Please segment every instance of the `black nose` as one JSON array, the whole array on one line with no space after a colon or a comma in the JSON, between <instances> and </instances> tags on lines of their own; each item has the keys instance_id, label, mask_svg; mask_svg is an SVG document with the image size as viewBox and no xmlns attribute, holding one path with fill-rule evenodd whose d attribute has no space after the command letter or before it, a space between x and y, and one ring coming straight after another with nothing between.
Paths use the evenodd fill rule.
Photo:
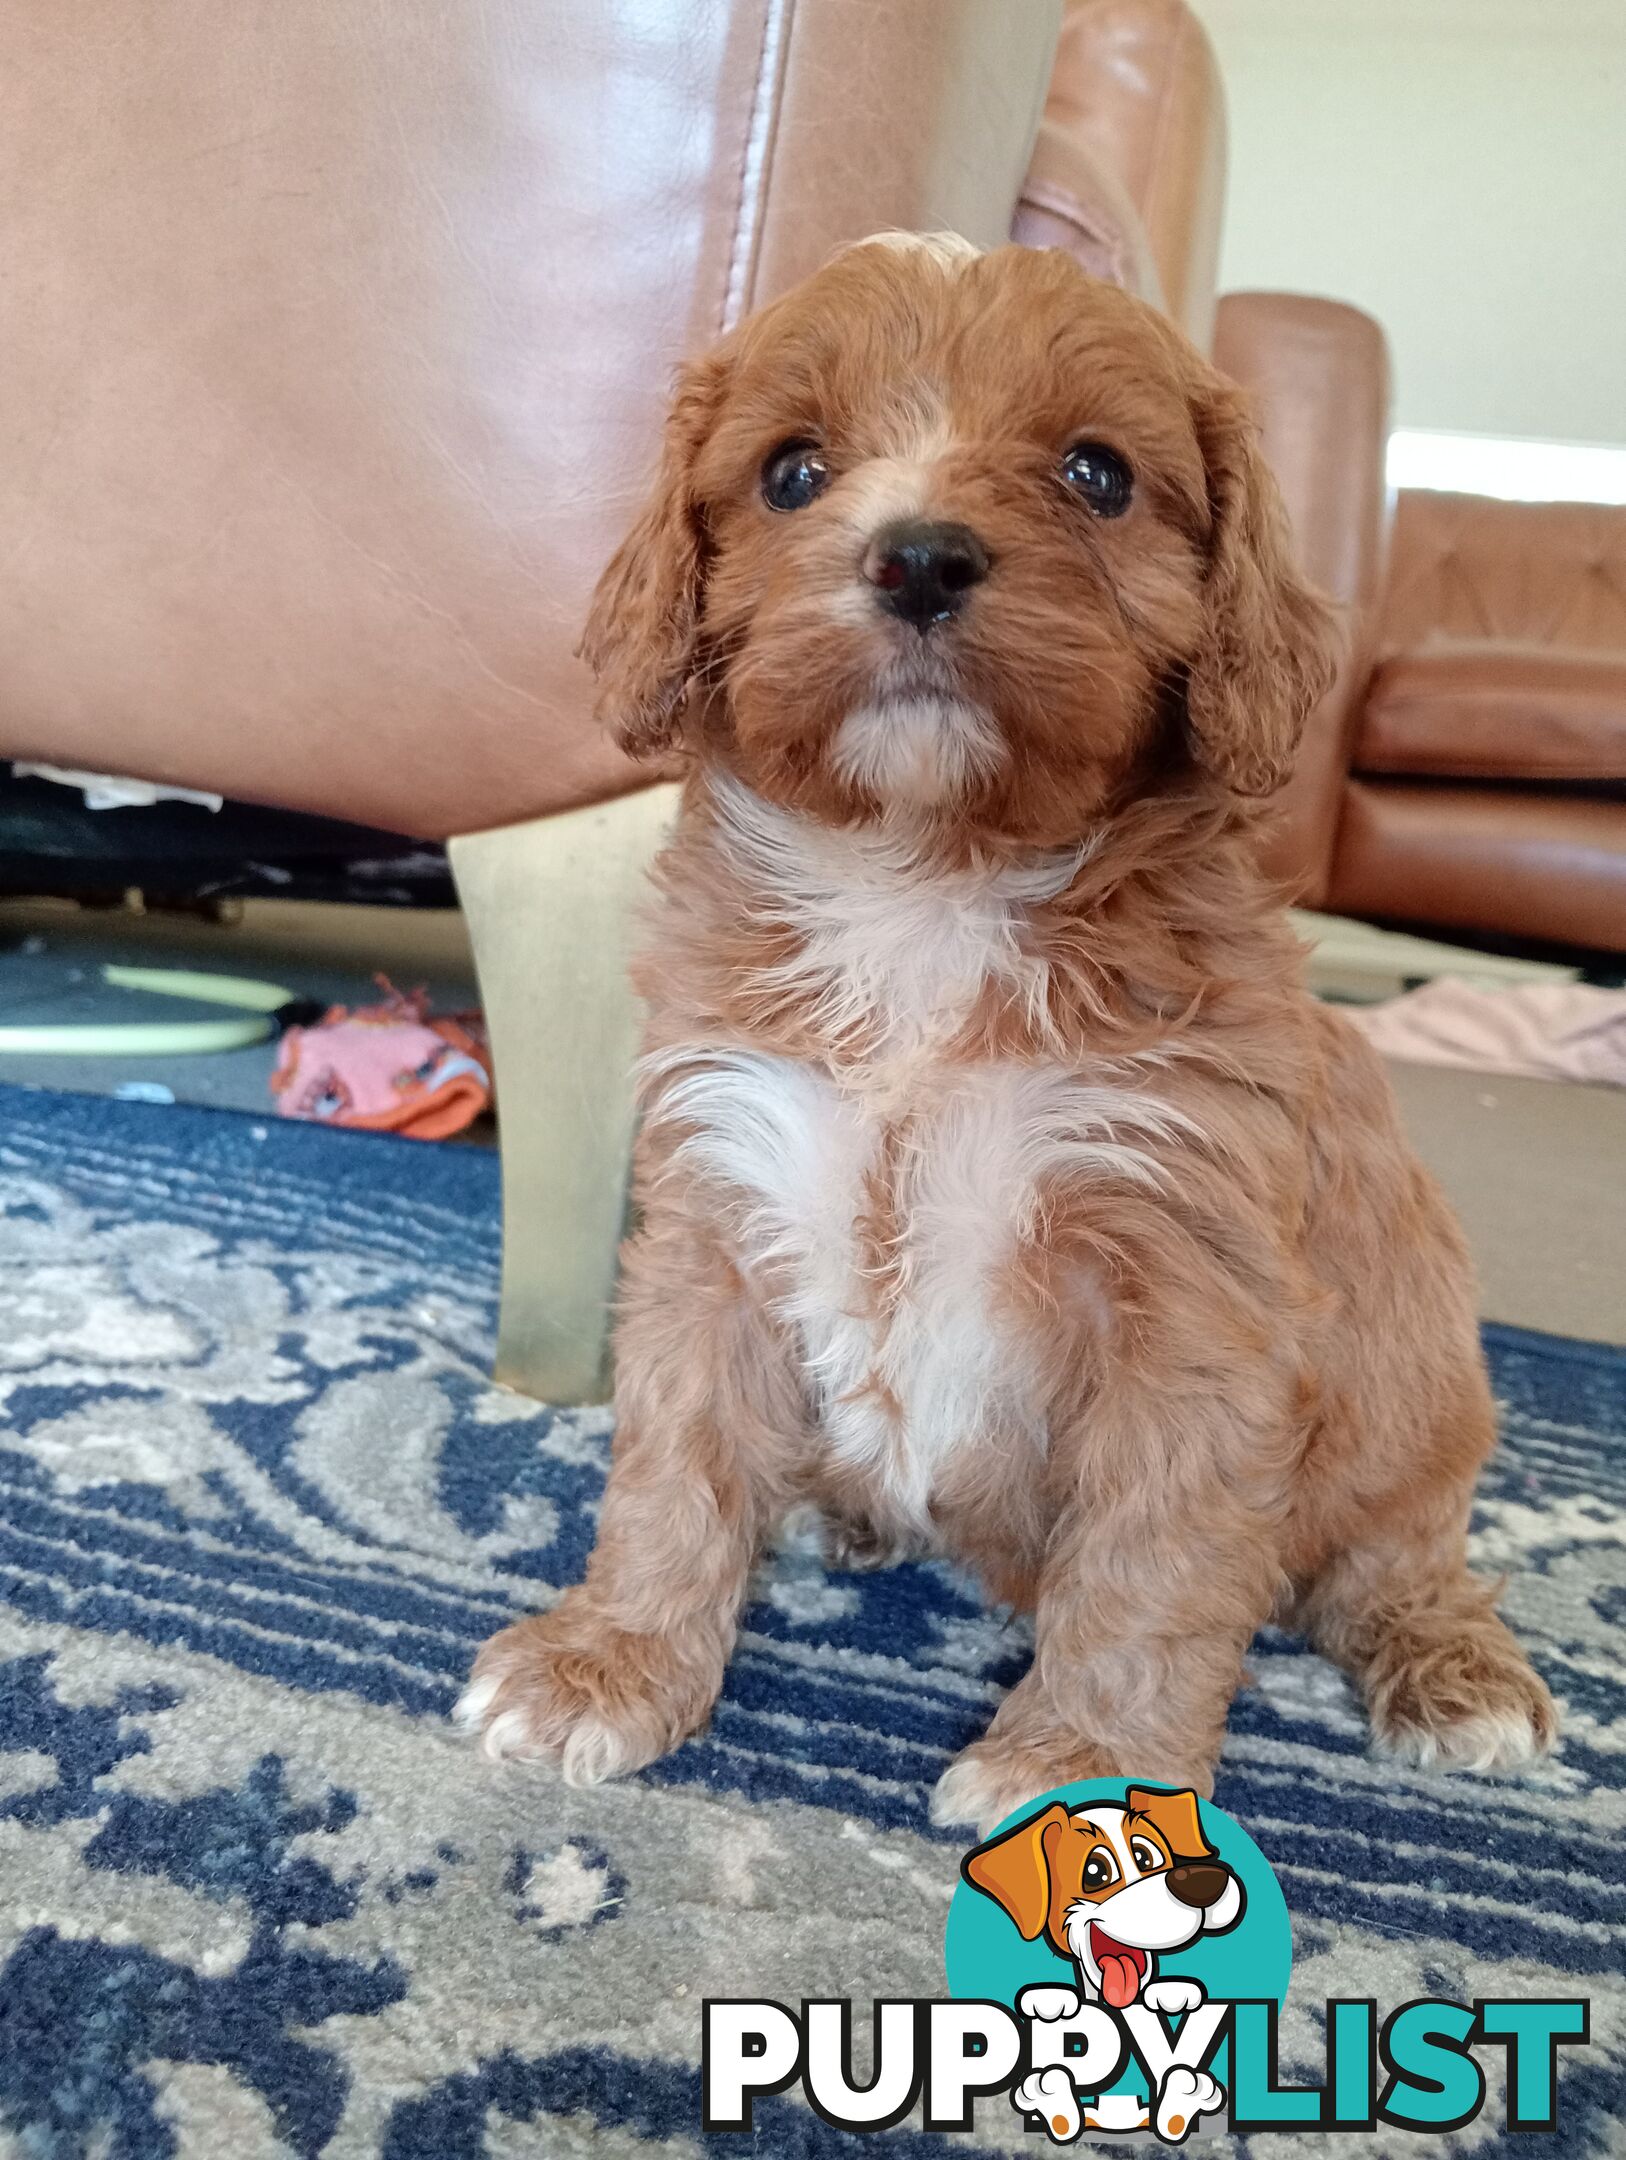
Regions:
<instances>
[{"instance_id":1,"label":"black nose","mask_svg":"<svg viewBox=\"0 0 1626 2160\"><path fill-rule=\"evenodd\" d=\"M1228 1878L1228 1871L1223 1867L1201 1863L1177 1865L1170 1870L1167 1878L1170 1892L1181 1902L1193 1908L1204 1909L1216 1903L1223 1894Z\"/></svg>"},{"instance_id":2,"label":"black nose","mask_svg":"<svg viewBox=\"0 0 1626 2160\"><path fill-rule=\"evenodd\" d=\"M951 618L964 604L967 593L987 576L990 565L987 552L974 533L964 525L910 520L891 526L878 535L869 552L867 572L883 606L924 634L933 624Z\"/></svg>"}]
</instances>

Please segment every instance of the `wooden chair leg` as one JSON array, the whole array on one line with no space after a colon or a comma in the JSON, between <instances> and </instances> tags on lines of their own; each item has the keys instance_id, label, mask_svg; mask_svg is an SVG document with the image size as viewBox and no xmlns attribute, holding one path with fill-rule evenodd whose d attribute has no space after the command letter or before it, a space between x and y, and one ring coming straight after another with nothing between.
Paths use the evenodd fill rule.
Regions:
<instances>
[{"instance_id":1,"label":"wooden chair leg","mask_svg":"<svg viewBox=\"0 0 1626 2160\"><path fill-rule=\"evenodd\" d=\"M677 789L664 785L578 811L454 839L448 853L472 939L494 1059L504 1207L502 1287L496 1379L523 1392L563 1404L604 1400L609 1390L608 1333L618 1247L624 1229L633 1120L631 1070L638 1047L639 1015L626 976L633 929L647 871L674 814Z\"/></svg>"}]
</instances>

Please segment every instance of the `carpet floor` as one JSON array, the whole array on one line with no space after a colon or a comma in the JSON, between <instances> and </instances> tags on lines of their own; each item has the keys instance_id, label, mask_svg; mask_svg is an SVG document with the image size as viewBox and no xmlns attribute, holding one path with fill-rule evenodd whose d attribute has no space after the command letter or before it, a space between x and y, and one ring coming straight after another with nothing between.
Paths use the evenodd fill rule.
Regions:
<instances>
[{"instance_id":1,"label":"carpet floor","mask_svg":"<svg viewBox=\"0 0 1626 2160\"><path fill-rule=\"evenodd\" d=\"M861 2141L830 2129L789 2094L760 2104L754 2142L701 2131L697 2066L702 1997L936 1994L959 1845L925 1824L929 1786L1025 1662L1025 1638L942 1568L842 1577L791 1551L764 1570L712 1730L637 1781L576 1794L536 1771L491 1769L445 1720L478 1641L583 1569L607 1452L607 1414L548 1410L487 1385L498 1255L495 1159L213 1112L0 1089L0 1108L0 2152L42 2160L381 2155L420 2160L955 2152L966 2146L901 2127ZM1374 1763L1344 1681L1287 1637L1262 1636L1232 1724L1216 1798L1253 1833L1278 1871L1295 1924L1295 1980L1280 2032L1283 2077L1321 2072L1325 1997L1577 1993L1592 1998L1592 2045L1563 2051L1560 2132L1543 2150L1589 2156L1626 2150L1626 1883L1626 1355L1494 1327L1486 1334L1505 1423L1476 1514L1476 1560L1510 1575L1504 1607L1566 1708L1560 1755L1524 1781L1437 1777ZM1432 2140L1383 2130L1357 2139L1257 2138L1262 2154L1429 2152ZM1501 2107L1455 2141L1481 2155L1532 2147L1495 2128ZM976 2149L1024 2149L1005 2104L972 2140Z\"/></svg>"}]
</instances>

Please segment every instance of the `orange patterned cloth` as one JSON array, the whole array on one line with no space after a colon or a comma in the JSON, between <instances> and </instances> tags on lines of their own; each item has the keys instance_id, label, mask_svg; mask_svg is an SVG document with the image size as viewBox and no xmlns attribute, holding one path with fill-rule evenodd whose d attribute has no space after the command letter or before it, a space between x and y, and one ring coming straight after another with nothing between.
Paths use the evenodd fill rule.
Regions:
<instances>
[{"instance_id":1,"label":"orange patterned cloth","mask_svg":"<svg viewBox=\"0 0 1626 2160\"><path fill-rule=\"evenodd\" d=\"M423 1139L440 1139L463 1130L488 1108L492 1099L489 1053L482 1015L474 1012L431 1018L425 992L400 993L381 976L382 1003L353 1010L335 1005L314 1025L288 1027L270 1083L280 1115L365 1129L388 1130Z\"/></svg>"}]
</instances>

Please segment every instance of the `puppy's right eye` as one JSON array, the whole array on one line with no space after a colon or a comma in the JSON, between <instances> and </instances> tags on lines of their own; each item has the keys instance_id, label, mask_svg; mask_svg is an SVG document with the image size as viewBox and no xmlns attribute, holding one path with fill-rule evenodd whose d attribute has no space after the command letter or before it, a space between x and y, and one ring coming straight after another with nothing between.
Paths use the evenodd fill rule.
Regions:
<instances>
[{"instance_id":1,"label":"puppy's right eye","mask_svg":"<svg viewBox=\"0 0 1626 2160\"><path fill-rule=\"evenodd\" d=\"M1082 1887L1087 1892L1103 1889L1117 1879L1119 1872L1110 1854L1098 1846L1090 1852L1081 1871Z\"/></svg>"},{"instance_id":2,"label":"puppy's right eye","mask_svg":"<svg viewBox=\"0 0 1626 2160\"><path fill-rule=\"evenodd\" d=\"M766 461L762 473L761 490L764 501L771 510L786 512L801 509L813 501L829 483L830 475L826 459L815 444L803 440L784 443Z\"/></svg>"},{"instance_id":3,"label":"puppy's right eye","mask_svg":"<svg viewBox=\"0 0 1626 2160\"><path fill-rule=\"evenodd\" d=\"M1129 466L1122 456L1105 443L1085 440L1069 450L1061 466L1061 478L1084 502L1095 517L1107 519L1121 516L1129 508L1133 491L1133 477Z\"/></svg>"}]
</instances>

